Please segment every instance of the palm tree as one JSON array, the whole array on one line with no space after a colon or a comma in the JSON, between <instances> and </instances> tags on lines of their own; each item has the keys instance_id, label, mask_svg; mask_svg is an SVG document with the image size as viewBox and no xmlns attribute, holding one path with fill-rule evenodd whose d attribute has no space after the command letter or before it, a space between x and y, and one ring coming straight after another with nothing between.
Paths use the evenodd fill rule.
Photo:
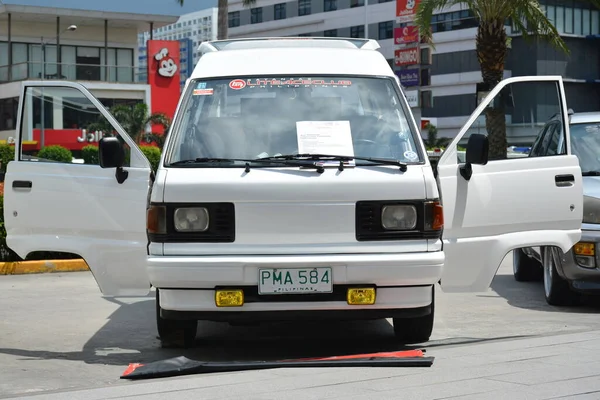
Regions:
<instances>
[{"instance_id":1,"label":"palm tree","mask_svg":"<svg viewBox=\"0 0 600 400\"><path fill-rule=\"evenodd\" d=\"M117 105L110 108L110 112L132 138L138 144L144 141L150 142L154 141L161 149L164 141L169 129L171 122L170 118L164 113L158 113L148 114L148 106L144 103L138 103L132 107L125 105ZM87 130L113 134L114 130L112 126L104 117L100 117L98 121L88 126ZM160 135L153 133L146 133L146 127L149 125L158 125L163 127L164 134Z\"/></svg>"},{"instance_id":2,"label":"palm tree","mask_svg":"<svg viewBox=\"0 0 600 400\"><path fill-rule=\"evenodd\" d=\"M228 39L228 0L218 0L218 24L217 37L219 40ZM250 7L256 4L256 0L243 0L243 5L246 7ZM182 6L184 5L184 0L175 0Z\"/></svg>"},{"instance_id":3,"label":"palm tree","mask_svg":"<svg viewBox=\"0 0 600 400\"><path fill-rule=\"evenodd\" d=\"M545 14L537 0L421 0L418 6L415 21L425 41L432 44L432 32L430 28L433 11L457 4L464 4L471 10L479 22L476 39L476 51L482 74L484 86L490 91L503 79L504 68L508 47L508 38L505 27L505 21L510 20L519 31L523 33L524 38L538 37L547 41L557 49L568 54L569 50L555 27ZM486 109L486 129L488 133L490 148L489 153L490 159L504 159L507 155L507 141L506 136L505 113L502 105ZM600 7L600 0L588 0L597 7Z\"/></svg>"}]
</instances>

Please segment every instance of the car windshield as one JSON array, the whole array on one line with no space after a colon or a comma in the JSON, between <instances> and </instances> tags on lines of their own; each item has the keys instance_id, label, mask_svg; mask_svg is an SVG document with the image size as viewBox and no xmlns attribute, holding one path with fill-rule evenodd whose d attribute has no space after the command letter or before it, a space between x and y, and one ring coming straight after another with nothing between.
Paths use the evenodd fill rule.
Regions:
<instances>
[{"instance_id":1,"label":"car windshield","mask_svg":"<svg viewBox=\"0 0 600 400\"><path fill-rule=\"evenodd\" d=\"M391 159L406 163L418 163L424 161L422 151L416 144L416 133L409 122L407 105L402 102L393 78L329 76L295 76L291 77L245 77L234 79L191 80L172 130L173 137L167 150L166 165L201 159L213 167L229 167L246 164L224 163L222 159L251 160L282 155L315 153L332 155ZM272 163L256 162L256 166L272 166ZM367 161L357 161L355 165L369 165Z\"/></svg>"},{"instance_id":2,"label":"car windshield","mask_svg":"<svg viewBox=\"0 0 600 400\"><path fill-rule=\"evenodd\" d=\"M600 121L592 123L579 123L570 125L571 148L573 153L578 157L582 172L600 171Z\"/></svg>"}]
</instances>

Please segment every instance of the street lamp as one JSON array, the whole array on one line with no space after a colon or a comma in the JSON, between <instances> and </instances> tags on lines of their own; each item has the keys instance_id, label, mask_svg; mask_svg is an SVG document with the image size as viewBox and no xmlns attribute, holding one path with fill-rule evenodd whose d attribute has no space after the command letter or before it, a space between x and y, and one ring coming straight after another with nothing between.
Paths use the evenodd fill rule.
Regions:
<instances>
[{"instance_id":1,"label":"street lamp","mask_svg":"<svg viewBox=\"0 0 600 400\"><path fill-rule=\"evenodd\" d=\"M44 147L45 137L45 102L44 95L42 87L41 102L41 120L40 143L40 149ZM45 56L46 50L46 46L50 41L45 42L43 36L41 39L42 62L41 75L41 79L44 80L46 75L45 70L46 57ZM58 42L60 34L64 33L68 31L73 31L77 30L77 25L70 25L69 27L58 34L54 39ZM57 47L57 57L59 50Z\"/></svg>"}]
</instances>

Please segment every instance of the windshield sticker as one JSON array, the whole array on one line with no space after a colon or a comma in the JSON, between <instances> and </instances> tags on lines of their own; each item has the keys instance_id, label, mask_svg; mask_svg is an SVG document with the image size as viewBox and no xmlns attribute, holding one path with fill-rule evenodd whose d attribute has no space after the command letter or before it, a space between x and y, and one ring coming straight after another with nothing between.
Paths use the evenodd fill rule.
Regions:
<instances>
[{"instance_id":1,"label":"windshield sticker","mask_svg":"<svg viewBox=\"0 0 600 400\"><path fill-rule=\"evenodd\" d=\"M240 90L246 88L264 88L301 87L348 87L352 85L352 81L344 79L302 79L292 78L288 79L272 78L257 78L247 80L237 79L230 81L229 86L231 90Z\"/></svg>"},{"instance_id":2,"label":"windshield sticker","mask_svg":"<svg viewBox=\"0 0 600 400\"><path fill-rule=\"evenodd\" d=\"M194 95L213 95L213 89L211 88L209 89L194 89L193 94Z\"/></svg>"},{"instance_id":3,"label":"windshield sticker","mask_svg":"<svg viewBox=\"0 0 600 400\"><path fill-rule=\"evenodd\" d=\"M403 154L405 158L406 159L410 161L416 161L418 160L418 156L415 152L411 151L407 151Z\"/></svg>"},{"instance_id":4,"label":"windshield sticker","mask_svg":"<svg viewBox=\"0 0 600 400\"><path fill-rule=\"evenodd\" d=\"M349 121L296 121L297 133L298 153L303 154L309 153L322 154L332 154L342 156L354 156L354 149Z\"/></svg>"},{"instance_id":5,"label":"windshield sticker","mask_svg":"<svg viewBox=\"0 0 600 400\"><path fill-rule=\"evenodd\" d=\"M207 83L205 82L200 82L198 83L197 84L196 89L205 89L207 85Z\"/></svg>"}]
</instances>

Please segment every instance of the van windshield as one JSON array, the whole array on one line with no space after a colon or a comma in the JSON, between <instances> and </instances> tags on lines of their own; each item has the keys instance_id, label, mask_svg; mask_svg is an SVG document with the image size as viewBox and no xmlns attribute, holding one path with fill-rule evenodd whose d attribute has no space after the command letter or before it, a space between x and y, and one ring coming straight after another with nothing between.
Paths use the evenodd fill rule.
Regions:
<instances>
[{"instance_id":1,"label":"van windshield","mask_svg":"<svg viewBox=\"0 0 600 400\"><path fill-rule=\"evenodd\" d=\"M246 77L235 79L211 79L190 81L174 124L166 158L166 165L199 159L256 159L283 155L312 153L390 159L408 163L423 162L422 150L417 146L416 134L407 117L408 107L403 105L392 78L294 76L290 77ZM211 167L244 166L240 164L219 162L210 164ZM356 165L368 165L371 163L357 160ZM272 165L256 162L256 166Z\"/></svg>"}]
</instances>

